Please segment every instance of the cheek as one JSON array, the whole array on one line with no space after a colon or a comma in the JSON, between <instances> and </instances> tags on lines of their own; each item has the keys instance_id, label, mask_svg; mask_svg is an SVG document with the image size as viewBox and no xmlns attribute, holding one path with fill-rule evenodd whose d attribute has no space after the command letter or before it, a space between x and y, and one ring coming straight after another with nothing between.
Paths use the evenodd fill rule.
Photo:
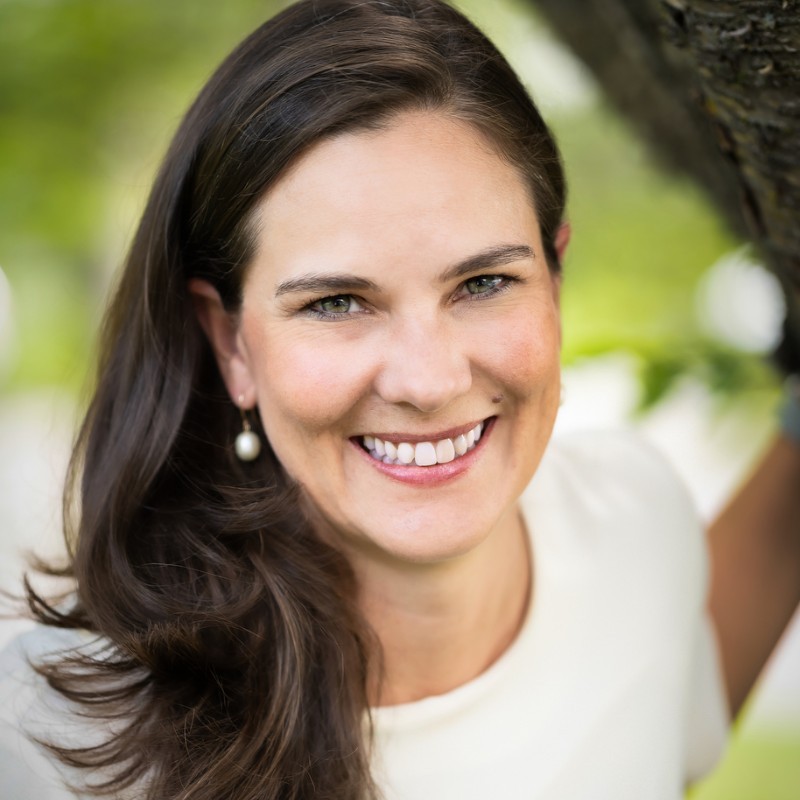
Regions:
<instances>
[{"instance_id":1,"label":"cheek","mask_svg":"<svg viewBox=\"0 0 800 800\"><path fill-rule=\"evenodd\" d=\"M557 312L548 308L538 313L531 313L530 307L518 310L493 336L484 336L485 363L493 369L517 398L525 399L547 395L552 391L557 396L560 392L560 336Z\"/></svg>"},{"instance_id":2,"label":"cheek","mask_svg":"<svg viewBox=\"0 0 800 800\"><path fill-rule=\"evenodd\" d=\"M256 381L259 406L264 424L270 439L284 438L311 437L334 430L344 422L369 383L364 358L354 358L350 348L330 347L319 337L269 335L268 330L250 338L251 365Z\"/></svg>"}]
</instances>

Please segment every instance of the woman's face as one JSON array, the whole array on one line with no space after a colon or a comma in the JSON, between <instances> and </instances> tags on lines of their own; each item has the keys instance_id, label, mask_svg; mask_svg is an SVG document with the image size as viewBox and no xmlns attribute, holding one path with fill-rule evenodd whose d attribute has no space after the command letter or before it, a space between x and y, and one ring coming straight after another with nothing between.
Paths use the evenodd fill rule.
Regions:
<instances>
[{"instance_id":1,"label":"woman's face","mask_svg":"<svg viewBox=\"0 0 800 800\"><path fill-rule=\"evenodd\" d=\"M516 500L535 471L551 432L560 396L558 280L548 271L534 208L519 173L497 156L481 133L464 123L434 112L406 112L379 131L343 134L314 146L265 197L258 211L257 252L247 272L232 361L223 369L231 394L257 403L268 439L284 467L301 485L322 531L353 552L408 562L436 562L468 552L515 515ZM472 444L476 427L482 436Z\"/></svg>"}]
</instances>

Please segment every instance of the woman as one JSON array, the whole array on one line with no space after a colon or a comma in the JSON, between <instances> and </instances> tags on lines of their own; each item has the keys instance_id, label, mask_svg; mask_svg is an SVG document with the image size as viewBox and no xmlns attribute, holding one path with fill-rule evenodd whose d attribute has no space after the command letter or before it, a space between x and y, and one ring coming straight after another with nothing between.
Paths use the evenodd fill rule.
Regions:
<instances>
[{"instance_id":1,"label":"woman","mask_svg":"<svg viewBox=\"0 0 800 800\"><path fill-rule=\"evenodd\" d=\"M297 3L264 25L233 52L204 88L176 135L152 192L103 330L97 389L76 448L68 502L80 505L70 536L76 595L55 606L30 591L31 608L44 626L11 647L3 684L8 768L17 796L70 797L47 772L57 767L78 794L164 798L464 798L679 797L686 782L711 767L723 740L727 715L739 705L791 610L798 548L784 543L799 514L786 491L766 499L758 486L747 490L716 535L725 568L714 598L727 680L727 702L705 613L705 573L699 525L684 493L656 456L632 441L606 435L549 445L560 393L558 296L568 229L563 220L564 182L555 142L516 77L494 47L457 12L436 0L321 0ZM754 624L736 633L773 627L757 646L737 650L724 581L757 580L776 575L769 609L751 591ZM760 474L772 485L797 483L799 448L783 441ZM734 526L766 504L780 517L758 537L760 564L740 556L751 537ZM46 743L46 758L22 734Z\"/></svg>"}]
</instances>

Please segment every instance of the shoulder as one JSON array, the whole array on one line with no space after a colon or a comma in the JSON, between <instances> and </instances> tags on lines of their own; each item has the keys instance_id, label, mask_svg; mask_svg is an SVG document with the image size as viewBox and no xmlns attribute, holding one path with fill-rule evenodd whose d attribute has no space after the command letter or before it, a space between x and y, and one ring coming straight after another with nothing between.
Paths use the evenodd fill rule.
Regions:
<instances>
[{"instance_id":1,"label":"shoulder","mask_svg":"<svg viewBox=\"0 0 800 800\"><path fill-rule=\"evenodd\" d=\"M30 628L11 637L0 651L0 719L8 715L10 701L22 694L26 696L38 688L42 682L33 666L75 649L86 641L86 637L81 632L31 624Z\"/></svg>"},{"instance_id":2,"label":"shoulder","mask_svg":"<svg viewBox=\"0 0 800 800\"><path fill-rule=\"evenodd\" d=\"M30 659L46 658L50 656L55 656L85 644L95 638L84 630L66 629L31 622L23 624L24 628L2 638L0 649L0 664L5 670Z\"/></svg>"},{"instance_id":3,"label":"shoulder","mask_svg":"<svg viewBox=\"0 0 800 800\"><path fill-rule=\"evenodd\" d=\"M589 561L591 570L601 569L609 578L649 587L648 595L674 597L676 586L682 586L682 601L698 608L704 603L708 566L703 526L687 488L663 456L634 431L613 431L572 433L552 441L532 482L522 499L524 513L530 525L538 529L535 546L577 564Z\"/></svg>"},{"instance_id":4,"label":"shoulder","mask_svg":"<svg viewBox=\"0 0 800 800\"><path fill-rule=\"evenodd\" d=\"M660 452L634 431L620 429L608 431L591 431L571 434L553 438L539 468L545 480L557 481L564 493L571 493L585 504L595 506L598 511L615 509L632 510L641 509L645 501L658 501L660 505L669 505L674 513L695 519L696 513L687 490L671 466Z\"/></svg>"},{"instance_id":5,"label":"shoulder","mask_svg":"<svg viewBox=\"0 0 800 800\"><path fill-rule=\"evenodd\" d=\"M0 776L3 796L36 797L42 800L59 800L76 797L64 787L64 772L36 740L74 741L75 718L66 700L49 687L45 679L36 672L34 665L56 659L92 640L83 632L36 625L10 639L0 653Z\"/></svg>"},{"instance_id":6,"label":"shoulder","mask_svg":"<svg viewBox=\"0 0 800 800\"><path fill-rule=\"evenodd\" d=\"M43 682L34 669L35 665L59 658L77 650L97 639L85 631L64 629L31 623L30 628L10 637L0 651L0 719L7 711L7 704L2 701L12 698L20 692L25 692L40 688Z\"/></svg>"},{"instance_id":7,"label":"shoulder","mask_svg":"<svg viewBox=\"0 0 800 800\"><path fill-rule=\"evenodd\" d=\"M697 525L698 517L694 504L684 484L662 454L635 432L623 430L575 433L553 439L529 488L523 497L523 502L527 504L546 502L547 496L581 514L592 516L600 523L607 520L646 519L651 526Z\"/></svg>"},{"instance_id":8,"label":"shoulder","mask_svg":"<svg viewBox=\"0 0 800 800\"><path fill-rule=\"evenodd\" d=\"M728 719L713 632L705 614L708 585L708 558L703 526L687 488L660 452L632 431L576 433L553 440L522 502L530 530L542 597L557 595L561 599L560 623L570 607L575 608L575 626L597 673L618 678L639 667L639 679L630 683L642 691L635 707L653 710L653 719L675 719L672 743L675 758L683 758L683 774L692 779L708 771L724 748ZM669 731L665 725L658 733L666 749Z\"/></svg>"}]
</instances>

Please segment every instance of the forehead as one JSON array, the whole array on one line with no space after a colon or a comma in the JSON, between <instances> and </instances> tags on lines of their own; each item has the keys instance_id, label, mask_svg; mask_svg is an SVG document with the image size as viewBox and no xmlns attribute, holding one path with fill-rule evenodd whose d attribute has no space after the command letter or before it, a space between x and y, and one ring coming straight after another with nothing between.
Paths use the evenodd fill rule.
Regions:
<instances>
[{"instance_id":1,"label":"forehead","mask_svg":"<svg viewBox=\"0 0 800 800\"><path fill-rule=\"evenodd\" d=\"M293 270L302 269L388 267L413 260L440 269L443 261L454 260L494 244L538 237L538 226L528 188L517 170L500 157L485 135L472 125L442 113L414 111L398 115L379 130L345 133L316 144L290 168L260 202L256 215L256 245L253 266L268 265L277 281Z\"/></svg>"}]
</instances>

